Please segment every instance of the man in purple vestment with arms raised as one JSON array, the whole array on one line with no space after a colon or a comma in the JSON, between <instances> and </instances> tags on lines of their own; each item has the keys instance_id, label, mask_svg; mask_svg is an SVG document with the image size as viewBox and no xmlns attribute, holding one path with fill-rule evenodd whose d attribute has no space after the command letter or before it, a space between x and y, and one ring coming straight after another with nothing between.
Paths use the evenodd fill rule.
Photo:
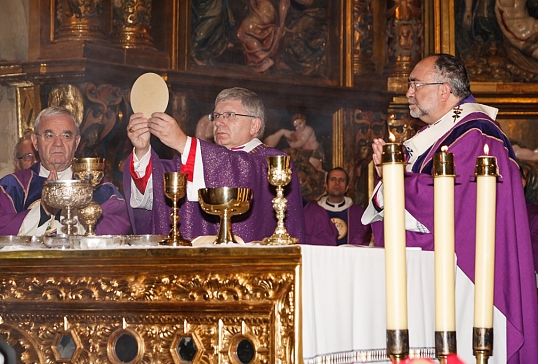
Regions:
<instances>
[{"instance_id":1,"label":"man in purple vestment with arms raised","mask_svg":"<svg viewBox=\"0 0 538 364\"><path fill-rule=\"evenodd\" d=\"M166 203L163 187L163 172L179 171L188 174L186 201L180 201L180 231L185 238L190 239L205 235L216 235L218 231L218 217L207 214L201 210L198 201L198 189L214 187L250 187L253 195L249 211L232 219L234 233L246 242L258 241L273 234L277 222L272 202L276 192L267 179L268 167L266 157L285 154L280 151L266 146L257 138L262 138L265 125L265 110L262 100L252 91L238 87L222 90L216 98L214 111L210 115L213 125L215 145L186 135L173 118L165 113L155 112L148 119L138 112L131 116L128 127L128 134L135 149L127 161L124 173L124 187L126 195L130 197L130 214L136 234L168 234L171 228L169 207ZM304 219L300 187L297 175L293 169L292 181L283 191L288 202L285 220L286 229L292 237L297 237L301 243L305 242ZM170 160L161 160L150 147L150 134L159 138L163 143L181 154Z\"/></svg>"},{"instance_id":2,"label":"man in purple vestment with arms raised","mask_svg":"<svg viewBox=\"0 0 538 364\"><path fill-rule=\"evenodd\" d=\"M70 111L62 107L50 107L40 112L35 121L34 130L31 139L35 149L39 153L41 161L27 169L19 170L0 179L0 235L49 235L60 232L60 217L62 212L48 206L41 200L42 191L45 180L69 180L73 179L71 163L80 140L79 127ZM100 204L103 210L103 214L97 222L95 229L96 234L126 234L131 232L131 226L128 218L126 202L113 184L104 181L94 189L93 200ZM77 227L79 235L84 233L84 227L79 223Z\"/></svg>"},{"instance_id":3,"label":"man in purple vestment with arms raised","mask_svg":"<svg viewBox=\"0 0 538 364\"><path fill-rule=\"evenodd\" d=\"M406 239L407 245L430 250L434 249L433 227L434 191L431 175L433 155L445 145L453 155L457 173L455 189L455 246L458 267L474 282L476 219L476 182L474 176L477 156L484 155L484 144L489 145L489 155L497 158L499 172L502 176L497 184L495 273L494 306L506 317L507 359L508 364L537 362L538 354L538 309L532 252L525 202L518 165L510 143L495 121L497 110L477 103L470 91L470 83L464 66L459 59L447 54L437 54L426 58L419 62L409 76L409 86L407 94L411 116L422 120L428 125L404 143L408 160L405 177ZM373 197L362 218L363 223L372 223L375 244L383 247L383 183L379 182L374 191ZM381 138L373 142L374 162L378 166L381 162L382 147L385 143ZM381 178L381 168L377 166L377 172Z\"/></svg>"}]
</instances>

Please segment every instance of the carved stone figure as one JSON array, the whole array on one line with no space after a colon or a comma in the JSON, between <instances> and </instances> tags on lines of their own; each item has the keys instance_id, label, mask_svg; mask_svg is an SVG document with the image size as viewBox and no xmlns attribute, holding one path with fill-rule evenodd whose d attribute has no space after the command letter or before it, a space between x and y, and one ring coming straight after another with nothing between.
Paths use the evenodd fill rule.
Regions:
<instances>
[{"instance_id":1,"label":"carved stone figure","mask_svg":"<svg viewBox=\"0 0 538 364\"><path fill-rule=\"evenodd\" d=\"M387 33L388 37L387 42L388 63L386 67L390 75L397 76L406 77L409 73L412 67L421 58L422 42L422 12L421 3L414 0L394 0L388 3L387 18Z\"/></svg>"},{"instance_id":2,"label":"carved stone figure","mask_svg":"<svg viewBox=\"0 0 538 364\"><path fill-rule=\"evenodd\" d=\"M191 2L192 10L192 48L191 55L194 61L199 65L205 65L212 64L214 58L219 56L232 46L230 38L234 30L235 22L233 14L230 8L229 0L200 0Z\"/></svg>"},{"instance_id":3,"label":"carved stone figure","mask_svg":"<svg viewBox=\"0 0 538 364\"><path fill-rule=\"evenodd\" d=\"M264 72L275 64L274 57L279 47L284 30L286 17L291 0L281 0L278 13L270 0L249 0L249 13L238 28L237 37L242 44L245 55L246 64L252 67L258 72Z\"/></svg>"}]
</instances>

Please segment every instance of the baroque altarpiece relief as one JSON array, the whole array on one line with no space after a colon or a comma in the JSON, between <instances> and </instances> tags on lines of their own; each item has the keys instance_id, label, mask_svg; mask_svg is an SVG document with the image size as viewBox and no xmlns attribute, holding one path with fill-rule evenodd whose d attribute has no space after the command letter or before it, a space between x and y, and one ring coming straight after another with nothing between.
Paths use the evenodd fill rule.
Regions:
<instances>
[{"instance_id":1,"label":"baroque altarpiece relief","mask_svg":"<svg viewBox=\"0 0 538 364\"><path fill-rule=\"evenodd\" d=\"M284 129L294 133L294 115L302 115L315 134L315 148L291 148L290 138L283 136L275 145L294 154L299 163L307 162L301 172L305 177L305 197L314 198L323 192L323 172L335 166L343 166L352 176L352 198L364 205L373 178L368 149L373 134L387 136L389 130L396 131L400 139L409 137L421 125L409 117L405 95L408 75L416 62L426 54L437 52L455 53L466 60L472 82L472 88L479 101L500 107L499 121L508 134L530 148L535 148L532 123L538 113L533 104L537 91L533 37L514 37L510 21L523 14L531 29L536 20L536 3L532 0L519 0L511 7L500 1L474 0L382 0L242 0L182 1L178 0L94 1L87 6L71 0L40 0L37 6L30 9L29 60L1 66L0 80L3 84L18 85L18 134L22 134L40 109L56 98L48 95L54 90L73 88L81 92L83 109L81 124L84 142L77 153L81 156L103 156L107 158L107 177L120 184L122 161L130 148L126 142L124 126L131 113L128 98L130 87L139 74L149 71L157 72L167 80L172 97L168 112L174 115L191 136L196 134L198 124L212 108L213 99L222 88L237 86L251 88L262 96L268 107L267 138ZM161 148L162 156L170 156L171 152ZM30 114L28 104L37 106ZM456 35L455 28L464 30Z\"/></svg>"}]
</instances>

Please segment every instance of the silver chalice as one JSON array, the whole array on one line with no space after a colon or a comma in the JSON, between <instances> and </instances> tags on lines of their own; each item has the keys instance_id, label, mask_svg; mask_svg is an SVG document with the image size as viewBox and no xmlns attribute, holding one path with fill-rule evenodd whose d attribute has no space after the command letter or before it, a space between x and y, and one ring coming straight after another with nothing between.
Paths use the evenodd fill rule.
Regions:
<instances>
[{"instance_id":1,"label":"silver chalice","mask_svg":"<svg viewBox=\"0 0 538 364\"><path fill-rule=\"evenodd\" d=\"M43 202L47 205L54 208L66 210L66 215L61 222L64 225L61 231L68 235L74 235L77 231L76 225L77 221L76 217L72 216L72 211L73 209L85 207L91 201L93 193L93 188L89 181L75 180L47 180L44 184L42 195Z\"/></svg>"}]
</instances>

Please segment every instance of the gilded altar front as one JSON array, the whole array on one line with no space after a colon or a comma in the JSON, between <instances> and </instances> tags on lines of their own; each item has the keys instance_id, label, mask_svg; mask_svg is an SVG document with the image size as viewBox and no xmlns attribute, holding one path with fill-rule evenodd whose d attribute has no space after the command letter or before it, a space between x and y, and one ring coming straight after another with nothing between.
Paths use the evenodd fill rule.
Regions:
<instances>
[{"instance_id":1,"label":"gilded altar front","mask_svg":"<svg viewBox=\"0 0 538 364\"><path fill-rule=\"evenodd\" d=\"M222 363L302 363L300 295L300 277L301 255L299 246L287 247L182 248L5 251L0 254L0 352L18 363Z\"/></svg>"}]
</instances>

